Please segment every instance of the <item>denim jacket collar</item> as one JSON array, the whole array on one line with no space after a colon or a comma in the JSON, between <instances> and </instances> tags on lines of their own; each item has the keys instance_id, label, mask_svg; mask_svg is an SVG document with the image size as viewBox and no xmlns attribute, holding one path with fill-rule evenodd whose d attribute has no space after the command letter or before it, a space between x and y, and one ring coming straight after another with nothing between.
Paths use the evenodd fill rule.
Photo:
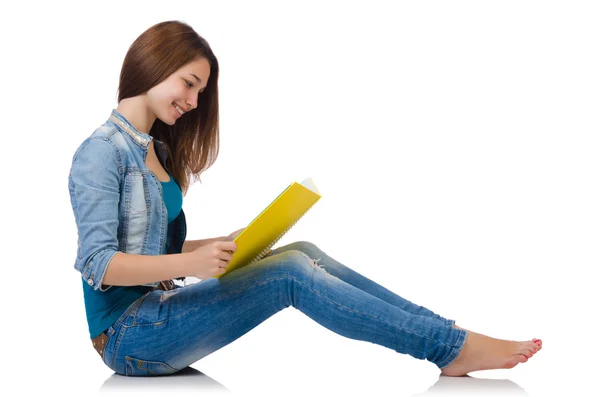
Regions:
<instances>
[{"instance_id":1,"label":"denim jacket collar","mask_svg":"<svg viewBox=\"0 0 600 397\"><path fill-rule=\"evenodd\" d=\"M143 149L147 151L150 141L154 140L156 149L161 163L164 168L167 153L165 148L163 146L163 142L154 138L150 135L139 131L119 112L115 109L112 109L109 119L116 123L120 128L124 132L136 143L140 145Z\"/></svg>"},{"instance_id":2,"label":"denim jacket collar","mask_svg":"<svg viewBox=\"0 0 600 397\"><path fill-rule=\"evenodd\" d=\"M110 119L120 126L122 130L128 134L131 138L146 150L150 142L153 138L151 135L138 131L122 114L115 109L113 109L111 113Z\"/></svg>"}]
</instances>

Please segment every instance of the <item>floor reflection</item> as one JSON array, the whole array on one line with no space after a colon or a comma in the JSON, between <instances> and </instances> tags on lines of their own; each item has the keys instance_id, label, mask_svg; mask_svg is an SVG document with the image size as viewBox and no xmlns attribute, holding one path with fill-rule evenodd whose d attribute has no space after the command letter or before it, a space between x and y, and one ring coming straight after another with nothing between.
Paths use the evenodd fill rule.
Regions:
<instances>
[{"instance_id":1,"label":"floor reflection","mask_svg":"<svg viewBox=\"0 0 600 397\"><path fill-rule=\"evenodd\" d=\"M171 391L192 390L206 392L231 393L226 387L199 371L191 367L187 367L171 375L151 377L133 377L125 376L114 373L104 382L100 388L100 392L109 391L146 391L150 392L155 391Z\"/></svg>"},{"instance_id":2,"label":"floor reflection","mask_svg":"<svg viewBox=\"0 0 600 397\"><path fill-rule=\"evenodd\" d=\"M473 396L528 396L525 390L514 382L507 379L489 379L475 378L470 376L456 377L452 377L440 375L439 379L426 391L412 396L437 395L450 395Z\"/></svg>"}]
</instances>

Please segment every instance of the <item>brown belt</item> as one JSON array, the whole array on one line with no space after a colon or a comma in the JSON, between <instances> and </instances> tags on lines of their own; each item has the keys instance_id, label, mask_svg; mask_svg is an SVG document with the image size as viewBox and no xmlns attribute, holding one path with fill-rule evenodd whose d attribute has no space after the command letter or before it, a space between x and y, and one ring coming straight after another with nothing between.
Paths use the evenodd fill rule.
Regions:
<instances>
[{"instance_id":1,"label":"brown belt","mask_svg":"<svg viewBox=\"0 0 600 397\"><path fill-rule=\"evenodd\" d=\"M103 352L106 345L107 339L108 341L108 336L103 332L97 337L93 339L92 340L93 346L100 356L102 359L103 357Z\"/></svg>"},{"instance_id":2,"label":"brown belt","mask_svg":"<svg viewBox=\"0 0 600 397\"><path fill-rule=\"evenodd\" d=\"M93 346L100 356L103 359L103 352L105 347L108 340L108 336L104 332L95 338L91 339ZM167 291L174 289L174 282L171 280L160 281L160 285L155 288L157 289Z\"/></svg>"}]
</instances>

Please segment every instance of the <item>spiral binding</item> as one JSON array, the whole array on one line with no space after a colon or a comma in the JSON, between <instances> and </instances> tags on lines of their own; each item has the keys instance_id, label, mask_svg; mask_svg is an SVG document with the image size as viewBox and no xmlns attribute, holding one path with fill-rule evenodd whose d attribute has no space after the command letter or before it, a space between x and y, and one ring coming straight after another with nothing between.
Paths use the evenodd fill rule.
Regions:
<instances>
[{"instance_id":1,"label":"spiral binding","mask_svg":"<svg viewBox=\"0 0 600 397\"><path fill-rule=\"evenodd\" d=\"M308 211L312 206L311 206L299 217L285 230L268 246L251 261L248 263L251 264L260 260L266 256L270 250L272 246L273 246L292 228Z\"/></svg>"}]
</instances>

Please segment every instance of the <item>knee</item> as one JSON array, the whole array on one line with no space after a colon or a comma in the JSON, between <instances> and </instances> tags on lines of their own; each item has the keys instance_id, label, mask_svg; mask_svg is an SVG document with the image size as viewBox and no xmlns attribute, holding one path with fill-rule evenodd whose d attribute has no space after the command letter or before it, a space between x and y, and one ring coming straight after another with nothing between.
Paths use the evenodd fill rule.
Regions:
<instances>
[{"instance_id":1,"label":"knee","mask_svg":"<svg viewBox=\"0 0 600 397\"><path fill-rule=\"evenodd\" d=\"M307 270L313 267L320 267L315 259L304 251L297 249L291 249L281 254L288 260L283 260L281 264L285 263L292 269L288 269L288 271L292 270L297 270L302 272Z\"/></svg>"},{"instance_id":2,"label":"knee","mask_svg":"<svg viewBox=\"0 0 600 397\"><path fill-rule=\"evenodd\" d=\"M290 248L293 249L303 252L309 256L313 257L321 254L321 250L319 249L317 245L308 241L299 241L292 243Z\"/></svg>"}]
</instances>

